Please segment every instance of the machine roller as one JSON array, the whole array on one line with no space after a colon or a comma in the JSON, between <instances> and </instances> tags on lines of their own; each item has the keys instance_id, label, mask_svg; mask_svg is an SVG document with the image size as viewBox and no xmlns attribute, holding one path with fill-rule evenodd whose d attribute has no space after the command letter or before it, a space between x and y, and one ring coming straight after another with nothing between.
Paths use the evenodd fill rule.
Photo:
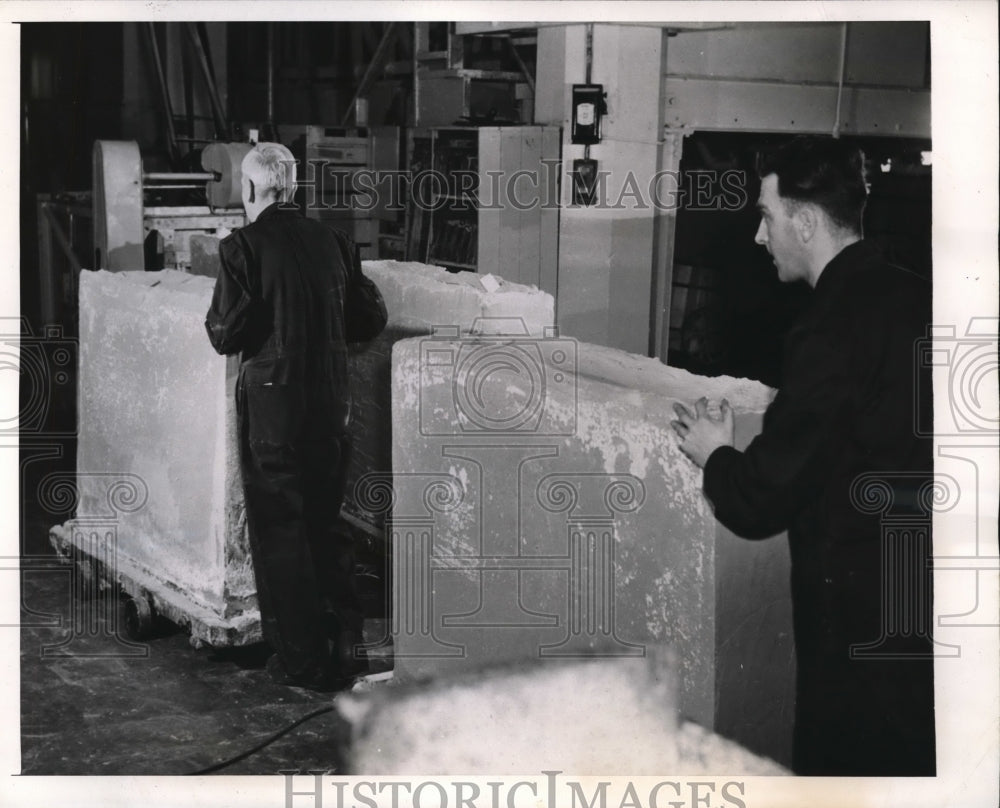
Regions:
<instances>
[{"instance_id":1,"label":"machine roller","mask_svg":"<svg viewBox=\"0 0 1000 808\"><path fill-rule=\"evenodd\" d=\"M115 271L142 269L155 270L167 267L184 268L190 263L190 235L198 233L212 234L245 224L241 203L241 161L253 145L242 143L212 143L203 150L201 160L203 172L176 173L164 172L144 172L138 144L133 141L111 141L97 140L93 147L94 268ZM151 203L152 192L161 197L169 192L198 190L205 189L206 205L171 205Z\"/></svg>"}]
</instances>

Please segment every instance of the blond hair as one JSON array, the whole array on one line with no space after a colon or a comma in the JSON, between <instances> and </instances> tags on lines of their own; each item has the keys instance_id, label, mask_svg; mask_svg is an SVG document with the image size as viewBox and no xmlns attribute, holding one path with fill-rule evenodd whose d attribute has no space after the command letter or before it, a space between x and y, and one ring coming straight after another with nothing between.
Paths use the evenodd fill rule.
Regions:
<instances>
[{"instance_id":1,"label":"blond hair","mask_svg":"<svg viewBox=\"0 0 1000 808\"><path fill-rule=\"evenodd\" d=\"M241 165L242 173L254 183L258 195L272 189L277 201L284 203L291 200L295 192L296 176L296 162L290 150L280 143L259 143L245 155Z\"/></svg>"}]
</instances>

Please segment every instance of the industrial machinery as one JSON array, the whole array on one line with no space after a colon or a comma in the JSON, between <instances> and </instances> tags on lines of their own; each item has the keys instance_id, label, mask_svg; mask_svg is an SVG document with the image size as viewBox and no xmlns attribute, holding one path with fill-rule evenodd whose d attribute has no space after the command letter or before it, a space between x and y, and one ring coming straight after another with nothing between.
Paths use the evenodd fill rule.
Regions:
<instances>
[{"instance_id":1,"label":"industrial machinery","mask_svg":"<svg viewBox=\"0 0 1000 808\"><path fill-rule=\"evenodd\" d=\"M346 128L311 125L303 127L301 141L304 164L298 175L302 203L306 215L326 222L347 234L359 248L364 259L387 257L387 241L398 241L400 258L402 251L402 237L382 232L382 223L386 223L386 230L401 229L403 200L392 184L400 170L401 131L399 127L387 126Z\"/></svg>"},{"instance_id":2,"label":"industrial machinery","mask_svg":"<svg viewBox=\"0 0 1000 808\"><path fill-rule=\"evenodd\" d=\"M240 195L240 163L252 145L239 143L211 143L203 150L201 158L202 172L177 173L167 172L144 172L138 145L132 141L99 141L93 147L93 184L94 268L115 271L144 269L187 268L190 264L190 236L197 233L210 234L243 226L245 222ZM205 190L205 204L192 204L192 195L200 203L200 188Z\"/></svg>"}]
</instances>

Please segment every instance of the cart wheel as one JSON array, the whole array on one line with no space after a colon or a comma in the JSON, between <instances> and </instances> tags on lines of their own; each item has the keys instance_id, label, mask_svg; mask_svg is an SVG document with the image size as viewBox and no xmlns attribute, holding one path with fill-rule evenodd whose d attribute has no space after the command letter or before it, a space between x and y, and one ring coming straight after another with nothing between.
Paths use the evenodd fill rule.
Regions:
<instances>
[{"instance_id":1,"label":"cart wheel","mask_svg":"<svg viewBox=\"0 0 1000 808\"><path fill-rule=\"evenodd\" d=\"M127 598L124 603L124 624L126 635L130 640L141 641L152 635L154 615L153 609L147 598L142 597Z\"/></svg>"}]
</instances>

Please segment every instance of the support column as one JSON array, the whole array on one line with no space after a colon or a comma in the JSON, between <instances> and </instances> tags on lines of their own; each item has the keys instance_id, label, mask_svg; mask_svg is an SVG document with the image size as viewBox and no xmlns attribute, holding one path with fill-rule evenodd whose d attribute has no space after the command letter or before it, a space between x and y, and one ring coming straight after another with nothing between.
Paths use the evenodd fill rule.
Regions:
<instances>
[{"instance_id":1,"label":"support column","mask_svg":"<svg viewBox=\"0 0 1000 808\"><path fill-rule=\"evenodd\" d=\"M571 144L571 86L586 81L586 25L540 28L535 118L537 122L562 125L564 174L560 233L557 320L564 335L640 354L650 352L651 300L654 258L654 208L651 191L660 161L663 31L656 27L594 25L593 32L591 82L602 84L607 94L607 111L602 126L603 142L590 147L590 157L598 161L598 172L606 172L603 191L592 207L572 207L572 160L584 157L584 147Z\"/></svg>"}]
</instances>

